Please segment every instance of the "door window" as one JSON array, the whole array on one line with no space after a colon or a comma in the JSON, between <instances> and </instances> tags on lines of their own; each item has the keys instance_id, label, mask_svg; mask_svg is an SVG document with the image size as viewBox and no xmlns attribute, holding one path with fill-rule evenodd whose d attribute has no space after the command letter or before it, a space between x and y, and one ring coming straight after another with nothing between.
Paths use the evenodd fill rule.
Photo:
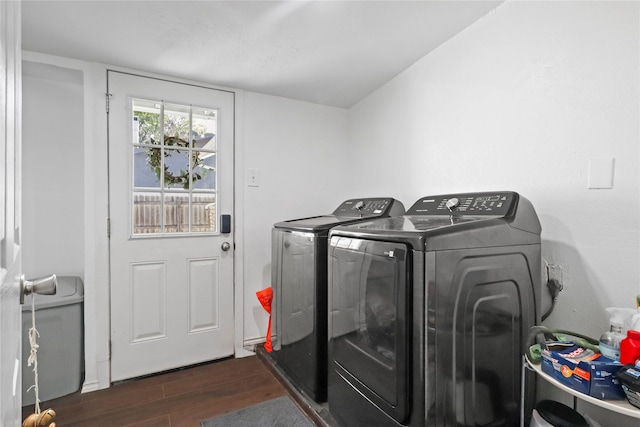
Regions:
<instances>
[{"instance_id":1,"label":"door window","mask_svg":"<svg viewBox=\"0 0 640 427\"><path fill-rule=\"evenodd\" d=\"M132 235L159 236L181 234L217 233L217 154L218 110L190 105L173 104L155 100L131 98L132 125L133 177L131 196L132 200Z\"/></svg>"}]
</instances>

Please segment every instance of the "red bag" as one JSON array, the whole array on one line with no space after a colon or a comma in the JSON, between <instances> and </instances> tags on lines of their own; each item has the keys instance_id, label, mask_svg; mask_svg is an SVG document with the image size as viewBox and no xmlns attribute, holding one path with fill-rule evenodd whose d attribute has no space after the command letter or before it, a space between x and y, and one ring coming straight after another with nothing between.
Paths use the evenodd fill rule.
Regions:
<instances>
[{"instance_id":1,"label":"red bag","mask_svg":"<svg viewBox=\"0 0 640 427\"><path fill-rule=\"evenodd\" d=\"M264 347L267 352L272 352L271 325L271 305L273 297L273 292L271 286L260 291L256 292L257 297L262 306L269 314L268 327L266 337L266 341Z\"/></svg>"}]
</instances>

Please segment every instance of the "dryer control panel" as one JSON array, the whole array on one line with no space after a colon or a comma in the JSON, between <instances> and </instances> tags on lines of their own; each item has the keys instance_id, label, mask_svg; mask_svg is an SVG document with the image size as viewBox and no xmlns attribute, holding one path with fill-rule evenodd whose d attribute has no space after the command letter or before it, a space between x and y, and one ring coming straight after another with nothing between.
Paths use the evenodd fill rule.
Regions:
<instances>
[{"instance_id":1,"label":"dryer control panel","mask_svg":"<svg viewBox=\"0 0 640 427\"><path fill-rule=\"evenodd\" d=\"M420 199L407 211L406 215L479 215L507 217L514 214L518 199L518 194L514 192L485 192L483 193L469 193L429 196Z\"/></svg>"},{"instance_id":2,"label":"dryer control panel","mask_svg":"<svg viewBox=\"0 0 640 427\"><path fill-rule=\"evenodd\" d=\"M403 206L399 210L397 205L402 205L401 203L392 198L365 198L361 199L352 199L344 201L333 213L333 215L341 217L354 217L352 218L379 216L387 216L402 215L404 210Z\"/></svg>"}]
</instances>

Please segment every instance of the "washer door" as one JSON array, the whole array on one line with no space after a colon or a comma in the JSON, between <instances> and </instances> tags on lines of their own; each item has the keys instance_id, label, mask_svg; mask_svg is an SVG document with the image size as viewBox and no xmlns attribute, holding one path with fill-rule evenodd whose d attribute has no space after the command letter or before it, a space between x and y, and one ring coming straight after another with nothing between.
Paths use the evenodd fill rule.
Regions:
<instances>
[{"instance_id":1,"label":"washer door","mask_svg":"<svg viewBox=\"0 0 640 427\"><path fill-rule=\"evenodd\" d=\"M409 414L409 345L408 340L409 332L407 303L409 295L407 249L405 245L397 243L370 241L335 236L331 241L330 270L330 335L332 350L332 366L340 378L398 422L403 422Z\"/></svg>"}]
</instances>

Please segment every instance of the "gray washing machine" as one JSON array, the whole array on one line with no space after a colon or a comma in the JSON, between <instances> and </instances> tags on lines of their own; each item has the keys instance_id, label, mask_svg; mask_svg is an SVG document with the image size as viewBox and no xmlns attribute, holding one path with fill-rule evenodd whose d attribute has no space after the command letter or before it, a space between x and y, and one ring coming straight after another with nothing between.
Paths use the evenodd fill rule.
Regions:
<instances>
[{"instance_id":1,"label":"gray washing machine","mask_svg":"<svg viewBox=\"0 0 640 427\"><path fill-rule=\"evenodd\" d=\"M294 385L318 402L326 401L327 375L327 254L329 229L338 225L352 224L371 219L405 214L403 203L391 198L364 198L345 201L331 214L298 219L276 223L272 231L272 287L273 291L272 312L275 333L272 356L277 365Z\"/></svg>"},{"instance_id":2,"label":"gray washing machine","mask_svg":"<svg viewBox=\"0 0 640 427\"><path fill-rule=\"evenodd\" d=\"M329 367L328 404L331 415L343 426L391 427L404 426L514 426L519 424L522 361L529 329L540 321L541 281L541 226L531 202L514 192L494 192L429 196L418 200L403 216L380 219L334 228L330 231L329 262ZM528 392L527 405L532 405L533 393Z\"/></svg>"}]
</instances>

